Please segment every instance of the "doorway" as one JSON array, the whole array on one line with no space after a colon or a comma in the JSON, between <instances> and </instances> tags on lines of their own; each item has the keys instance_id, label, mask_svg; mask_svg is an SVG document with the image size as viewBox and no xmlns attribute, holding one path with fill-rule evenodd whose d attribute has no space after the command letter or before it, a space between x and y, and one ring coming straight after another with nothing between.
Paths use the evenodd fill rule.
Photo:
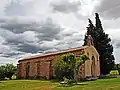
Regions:
<instances>
[{"instance_id":1,"label":"doorway","mask_svg":"<svg viewBox=\"0 0 120 90\"><path fill-rule=\"evenodd\" d=\"M95 75L95 57L93 55L92 57L91 61L92 59L91 70L91 76L94 77Z\"/></svg>"}]
</instances>

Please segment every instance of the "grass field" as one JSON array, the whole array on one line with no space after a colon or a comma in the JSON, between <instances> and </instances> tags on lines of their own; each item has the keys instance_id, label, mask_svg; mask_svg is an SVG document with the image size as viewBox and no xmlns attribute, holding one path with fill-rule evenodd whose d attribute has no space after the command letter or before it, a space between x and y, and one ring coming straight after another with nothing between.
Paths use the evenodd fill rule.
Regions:
<instances>
[{"instance_id":1,"label":"grass field","mask_svg":"<svg viewBox=\"0 0 120 90\"><path fill-rule=\"evenodd\" d=\"M103 79L95 81L85 82L80 83L80 85L73 86L69 87L63 87L57 82L48 81L32 80L12 80L4 81L0 81L0 90L120 90L120 78L115 78L111 79Z\"/></svg>"}]
</instances>

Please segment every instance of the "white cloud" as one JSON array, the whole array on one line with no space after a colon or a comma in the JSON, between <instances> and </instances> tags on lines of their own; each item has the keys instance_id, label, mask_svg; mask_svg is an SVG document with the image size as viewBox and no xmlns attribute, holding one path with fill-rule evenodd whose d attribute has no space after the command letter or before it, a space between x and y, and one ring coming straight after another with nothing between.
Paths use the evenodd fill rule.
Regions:
<instances>
[{"instance_id":1,"label":"white cloud","mask_svg":"<svg viewBox=\"0 0 120 90\"><path fill-rule=\"evenodd\" d=\"M78 13L82 15L83 16L91 16L94 12L95 7L99 5L100 1L98 0L80 0L81 2L81 8ZM82 13L81 14L81 12L82 12Z\"/></svg>"},{"instance_id":2,"label":"white cloud","mask_svg":"<svg viewBox=\"0 0 120 90\"><path fill-rule=\"evenodd\" d=\"M19 62L14 58L12 58L0 57L0 65L7 64L8 63L12 64L11 63L15 65Z\"/></svg>"},{"instance_id":3,"label":"white cloud","mask_svg":"<svg viewBox=\"0 0 120 90\"><path fill-rule=\"evenodd\" d=\"M0 63L5 63L10 62L17 63L17 60L14 60L20 58L24 56L28 56L32 54L47 52L56 51L69 48L77 47L82 45L85 32L86 32L87 21L88 17L93 18L93 14L98 6L101 7L102 4L99 4L101 0L49 0L19 0L19 2L11 4L10 3L11 0L2 0L2 3L0 3L0 55ZM101 17L103 22L102 22L106 33L110 34L110 36L112 39L112 43L114 44L115 50L114 52L116 56L115 56L118 60L119 56L118 54L119 52L119 37L119 24L120 20L118 18L113 20L106 20L106 18L105 17ZM116 61L119 62L119 60ZM118 13L117 16L119 15Z\"/></svg>"}]
</instances>

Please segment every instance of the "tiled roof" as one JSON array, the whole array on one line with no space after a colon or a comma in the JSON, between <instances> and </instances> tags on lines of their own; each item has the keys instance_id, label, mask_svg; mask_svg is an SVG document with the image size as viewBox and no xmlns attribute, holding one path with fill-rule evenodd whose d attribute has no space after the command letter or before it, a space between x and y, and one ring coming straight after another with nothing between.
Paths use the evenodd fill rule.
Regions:
<instances>
[{"instance_id":1,"label":"tiled roof","mask_svg":"<svg viewBox=\"0 0 120 90\"><path fill-rule=\"evenodd\" d=\"M63 54L69 52L78 50L86 48L88 46L80 46L82 47L73 48L65 50L54 52L49 53L45 54L42 54L30 56L26 58L24 58L18 61L20 61L27 60L37 58L48 56L52 55Z\"/></svg>"}]
</instances>

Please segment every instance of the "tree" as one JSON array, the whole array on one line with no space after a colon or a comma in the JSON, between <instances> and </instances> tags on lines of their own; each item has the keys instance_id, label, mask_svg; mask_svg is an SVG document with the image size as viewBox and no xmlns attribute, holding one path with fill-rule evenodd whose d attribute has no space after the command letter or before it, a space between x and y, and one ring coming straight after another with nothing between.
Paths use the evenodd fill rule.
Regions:
<instances>
[{"instance_id":1,"label":"tree","mask_svg":"<svg viewBox=\"0 0 120 90\"><path fill-rule=\"evenodd\" d=\"M6 79L4 78L6 77L10 79L12 78L13 74L15 74L17 69L16 66L15 66L12 64L8 64L0 66L0 80Z\"/></svg>"},{"instance_id":2,"label":"tree","mask_svg":"<svg viewBox=\"0 0 120 90\"><path fill-rule=\"evenodd\" d=\"M89 24L87 30L87 35L91 35L93 39L94 45L100 55L100 68L101 74L107 74L111 71L114 66L114 60L113 51L113 47L111 43L111 40L108 36L108 34L105 34L105 33L102 26L101 22L99 18L99 14L97 13L95 13L96 17L95 16L96 22L95 26L93 25L90 19L89 20ZM85 40L83 41L86 41L87 40L85 35ZM86 42L83 44L86 45Z\"/></svg>"},{"instance_id":3,"label":"tree","mask_svg":"<svg viewBox=\"0 0 120 90\"><path fill-rule=\"evenodd\" d=\"M114 64L114 68L113 66L112 70L117 70L118 69L117 65L118 67L118 64Z\"/></svg>"},{"instance_id":4,"label":"tree","mask_svg":"<svg viewBox=\"0 0 120 90\"><path fill-rule=\"evenodd\" d=\"M63 78L72 79L74 78L74 70L75 58L76 58L74 54L68 53L70 54L67 54L63 55L58 58L58 62L56 63L54 67L56 78L60 80L63 80Z\"/></svg>"},{"instance_id":5,"label":"tree","mask_svg":"<svg viewBox=\"0 0 120 90\"><path fill-rule=\"evenodd\" d=\"M5 67L5 72L6 78L7 76L10 80L12 78L13 74L15 74L17 69L16 66L15 66L12 64L6 64Z\"/></svg>"},{"instance_id":6,"label":"tree","mask_svg":"<svg viewBox=\"0 0 120 90\"><path fill-rule=\"evenodd\" d=\"M3 65L1 66L0 67L0 80L4 80L5 78L5 66Z\"/></svg>"},{"instance_id":7,"label":"tree","mask_svg":"<svg viewBox=\"0 0 120 90\"><path fill-rule=\"evenodd\" d=\"M78 58L75 59L74 68L74 79L77 85L78 78L77 78L79 70L79 67L84 63L85 63L86 60L89 60L89 57L84 54L83 55L79 55L81 56L77 59Z\"/></svg>"},{"instance_id":8,"label":"tree","mask_svg":"<svg viewBox=\"0 0 120 90\"><path fill-rule=\"evenodd\" d=\"M77 58L76 57L74 54L69 53L69 54L62 55L59 59L58 63L56 63L54 68L55 70L55 74L58 79L63 79L64 77L68 79L74 79L76 82L76 84L78 80L77 79L79 78L77 78L79 70L79 68L85 61L89 59L88 56L84 55L85 54L79 56L81 57Z\"/></svg>"},{"instance_id":9,"label":"tree","mask_svg":"<svg viewBox=\"0 0 120 90\"><path fill-rule=\"evenodd\" d=\"M98 13L94 14L96 15L96 27L95 25L96 29L97 33L98 33L97 38L95 45L95 46L98 51L100 55L100 59L101 73L103 74L107 74L111 71L114 66L114 60L113 51L113 47L111 43L111 40L108 36L108 34L105 34L104 30L103 30L101 22L99 18L99 14Z\"/></svg>"}]
</instances>

